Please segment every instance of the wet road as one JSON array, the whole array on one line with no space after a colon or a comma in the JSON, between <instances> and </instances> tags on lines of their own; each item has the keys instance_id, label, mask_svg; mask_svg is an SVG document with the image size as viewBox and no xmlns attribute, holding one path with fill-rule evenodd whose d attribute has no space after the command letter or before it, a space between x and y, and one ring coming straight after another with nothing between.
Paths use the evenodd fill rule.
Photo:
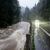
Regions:
<instances>
[{"instance_id":1,"label":"wet road","mask_svg":"<svg viewBox=\"0 0 50 50\"><path fill-rule=\"evenodd\" d=\"M40 29L36 28L34 34L34 40L35 46L35 50L50 50L50 37L49 36L44 33L46 32L44 32L39 28Z\"/></svg>"}]
</instances>

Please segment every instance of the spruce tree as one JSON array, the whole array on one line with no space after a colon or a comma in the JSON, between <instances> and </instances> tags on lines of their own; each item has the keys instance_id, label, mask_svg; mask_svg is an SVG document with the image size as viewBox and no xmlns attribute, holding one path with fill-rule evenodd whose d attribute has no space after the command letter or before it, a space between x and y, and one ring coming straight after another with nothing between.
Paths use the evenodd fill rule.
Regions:
<instances>
[{"instance_id":1,"label":"spruce tree","mask_svg":"<svg viewBox=\"0 0 50 50\"><path fill-rule=\"evenodd\" d=\"M19 20L20 9L19 4L17 0L0 0L0 28L4 28L18 22Z\"/></svg>"}]
</instances>

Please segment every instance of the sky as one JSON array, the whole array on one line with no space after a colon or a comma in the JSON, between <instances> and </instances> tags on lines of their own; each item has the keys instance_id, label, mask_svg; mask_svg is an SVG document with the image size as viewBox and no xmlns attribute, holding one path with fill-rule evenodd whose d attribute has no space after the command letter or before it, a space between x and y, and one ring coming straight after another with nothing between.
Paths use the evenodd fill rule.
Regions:
<instances>
[{"instance_id":1,"label":"sky","mask_svg":"<svg viewBox=\"0 0 50 50\"><path fill-rule=\"evenodd\" d=\"M26 7L31 8L40 1L38 0L18 0L21 7Z\"/></svg>"}]
</instances>

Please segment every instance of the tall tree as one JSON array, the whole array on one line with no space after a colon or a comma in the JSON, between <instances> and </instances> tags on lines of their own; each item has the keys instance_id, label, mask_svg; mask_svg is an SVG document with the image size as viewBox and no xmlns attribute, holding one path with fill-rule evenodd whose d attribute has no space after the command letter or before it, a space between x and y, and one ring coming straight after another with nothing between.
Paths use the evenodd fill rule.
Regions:
<instances>
[{"instance_id":1,"label":"tall tree","mask_svg":"<svg viewBox=\"0 0 50 50\"><path fill-rule=\"evenodd\" d=\"M0 0L0 28L3 28L13 24L13 23L17 23L19 20L20 9L19 4L17 0Z\"/></svg>"},{"instance_id":2,"label":"tall tree","mask_svg":"<svg viewBox=\"0 0 50 50\"><path fill-rule=\"evenodd\" d=\"M40 1L37 5L39 13L45 20L49 20L50 14L50 0L40 0Z\"/></svg>"},{"instance_id":3,"label":"tall tree","mask_svg":"<svg viewBox=\"0 0 50 50\"><path fill-rule=\"evenodd\" d=\"M28 7L26 7L25 10L24 16L24 20L27 20L25 21L29 20L29 15L30 11Z\"/></svg>"}]
</instances>

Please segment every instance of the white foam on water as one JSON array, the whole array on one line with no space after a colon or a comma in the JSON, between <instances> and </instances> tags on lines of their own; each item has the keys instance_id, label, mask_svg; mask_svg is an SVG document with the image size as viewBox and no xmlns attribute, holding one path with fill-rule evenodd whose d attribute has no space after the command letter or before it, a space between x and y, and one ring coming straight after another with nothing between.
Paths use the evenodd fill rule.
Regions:
<instances>
[{"instance_id":1,"label":"white foam on water","mask_svg":"<svg viewBox=\"0 0 50 50\"><path fill-rule=\"evenodd\" d=\"M30 24L27 22L20 22L19 25L20 23L19 28L19 29L12 33L13 34L8 37L9 38L4 39L0 39L0 50L24 50L24 48L26 40L26 34L30 33L29 32Z\"/></svg>"}]
</instances>

